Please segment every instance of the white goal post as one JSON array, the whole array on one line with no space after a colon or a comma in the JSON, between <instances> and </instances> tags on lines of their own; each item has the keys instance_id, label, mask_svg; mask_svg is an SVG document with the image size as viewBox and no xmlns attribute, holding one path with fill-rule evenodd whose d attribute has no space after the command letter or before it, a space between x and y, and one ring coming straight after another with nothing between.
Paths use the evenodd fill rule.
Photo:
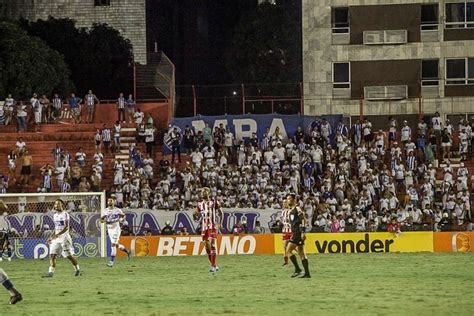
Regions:
<instances>
[{"instance_id":1,"label":"white goal post","mask_svg":"<svg viewBox=\"0 0 474 316\"><path fill-rule=\"evenodd\" d=\"M106 207L106 197L105 192L69 192L67 193L14 193L0 194L0 229L5 228L11 231L12 235L21 245L23 252L17 252L17 258L42 258L47 251L44 242L53 231L54 227L52 219L54 201L60 199L65 202L67 212L71 215L70 226L70 232L73 240L77 240L76 246L79 250L77 254L91 256L98 255L106 258L106 231L105 224L100 222L101 211ZM43 241L36 244L32 240ZM36 249L26 249L27 245Z\"/></svg>"}]
</instances>

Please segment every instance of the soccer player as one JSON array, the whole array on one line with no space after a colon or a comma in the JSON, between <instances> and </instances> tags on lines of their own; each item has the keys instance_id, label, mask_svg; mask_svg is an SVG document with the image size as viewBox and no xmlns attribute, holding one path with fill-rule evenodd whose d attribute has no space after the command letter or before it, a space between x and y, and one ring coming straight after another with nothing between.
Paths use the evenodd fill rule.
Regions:
<instances>
[{"instance_id":1,"label":"soccer player","mask_svg":"<svg viewBox=\"0 0 474 316\"><path fill-rule=\"evenodd\" d=\"M0 262L3 261L3 256L5 251L7 254L7 260L11 262L12 254L12 247L9 240L10 234L10 233L7 229L4 229L0 230Z\"/></svg>"},{"instance_id":2,"label":"soccer player","mask_svg":"<svg viewBox=\"0 0 474 316\"><path fill-rule=\"evenodd\" d=\"M59 199L54 202L54 212L53 219L55 227L54 234L47 240L50 245L50 265L48 273L43 277L53 277L54 275L56 264L56 259L58 255L62 253L64 255L71 261L75 271L75 276L80 276L81 274L77 259L73 256L74 252L72 240L69 232L70 228L70 216L65 210L65 203Z\"/></svg>"},{"instance_id":3,"label":"soccer player","mask_svg":"<svg viewBox=\"0 0 474 316\"><path fill-rule=\"evenodd\" d=\"M289 219L291 227L292 232L292 236L288 244L286 251L290 256L291 261L295 267L295 271L291 277L296 277L301 274L302 271L297 262L296 255L292 252L296 251L299 255L301 259L303 265L304 271L304 275L300 278L310 278L309 265L308 261L307 256L304 249L304 242L306 238L305 234L306 224L306 217L303 211L296 203L296 199L295 194L291 194L287 197L289 212Z\"/></svg>"},{"instance_id":4,"label":"soccer player","mask_svg":"<svg viewBox=\"0 0 474 316\"><path fill-rule=\"evenodd\" d=\"M22 300L22 295L15 288L13 284L9 279L8 276L3 269L0 268L0 282L10 294L10 299L9 304L15 304L20 301Z\"/></svg>"},{"instance_id":5,"label":"soccer player","mask_svg":"<svg viewBox=\"0 0 474 316\"><path fill-rule=\"evenodd\" d=\"M218 271L219 269L216 263L216 242L218 231L218 226L223 220L222 211L218 203L215 199L211 199L210 194L210 189L205 186L202 190L202 201L198 203L198 207L194 214L194 218L197 220L201 219L202 238L202 242L205 243L205 247L208 258L211 265L209 271L209 272L214 273ZM218 223L219 218L220 222Z\"/></svg>"},{"instance_id":6,"label":"soccer player","mask_svg":"<svg viewBox=\"0 0 474 316\"><path fill-rule=\"evenodd\" d=\"M113 198L109 198L107 201L107 208L103 211L102 215L101 220L107 224L107 230L108 234L111 244L111 255L110 260L107 264L108 267L113 267L115 260L117 249L118 248L127 254L129 261L131 255L130 251L121 244L120 245L119 241L121 234L121 229L120 224L125 220L125 215L122 210L116 207L115 206L117 201Z\"/></svg>"},{"instance_id":7,"label":"soccer player","mask_svg":"<svg viewBox=\"0 0 474 316\"><path fill-rule=\"evenodd\" d=\"M285 200L283 202L283 208L282 212L281 221L283 225L282 230L282 235L283 233L282 239L284 246L284 261L283 266L289 265L288 264L288 256L289 258L287 251L289 240L290 240L292 236L291 227L289 219L289 215L288 202L289 201Z\"/></svg>"}]
</instances>

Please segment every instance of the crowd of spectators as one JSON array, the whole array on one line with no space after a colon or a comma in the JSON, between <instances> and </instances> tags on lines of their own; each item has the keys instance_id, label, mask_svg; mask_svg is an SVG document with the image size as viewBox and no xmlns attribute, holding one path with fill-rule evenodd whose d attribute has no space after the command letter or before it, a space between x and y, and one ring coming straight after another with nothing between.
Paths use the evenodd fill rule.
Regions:
<instances>
[{"instance_id":1,"label":"crowd of spectators","mask_svg":"<svg viewBox=\"0 0 474 316\"><path fill-rule=\"evenodd\" d=\"M0 101L0 125L9 125L13 124L16 118L16 124L17 132L27 132L29 123L34 123L34 132L41 132L41 124L50 123L58 123L64 112L70 112L74 124L82 123L83 116L86 118L84 123L93 123L97 105L101 102L90 89L83 99L78 97L72 92L69 97L62 98L57 94L49 98L45 95L40 95L34 93L28 102L18 101L9 94L2 103ZM128 122L131 123L135 120L136 104L131 93L126 99L121 92L116 100L117 110L117 120L126 124L126 112L128 117Z\"/></svg>"},{"instance_id":2,"label":"crowd of spectators","mask_svg":"<svg viewBox=\"0 0 474 316\"><path fill-rule=\"evenodd\" d=\"M462 120L456 133L449 121L444 122L437 113L428 125L422 119L413 133L405 121L400 127L395 119L389 118L388 134L381 130L373 132L370 120L357 121L352 127L345 126L341 121L335 129L324 119L314 123L310 131L306 132L300 128L286 140L277 128L273 131L268 131L259 139L256 134L244 142L237 142L232 132L221 124L213 130L206 124L204 130L196 132L189 126L181 133L172 127L166 137L171 140L173 152L179 153L180 146L190 157L190 161L178 169L173 154L171 162L163 158L158 164L159 177L157 182L153 170L153 160L145 154L144 159L137 148L130 148L131 169L125 172L121 167L116 169L116 177L111 193L115 194L120 206L160 210L182 210L195 208L201 187L209 187L214 198L224 207L232 208L281 209L283 199L291 192L298 194L300 206L307 212L313 231L365 231L396 230L399 225L402 230L425 230L472 229L471 198L469 171L461 161L455 173L450 163L454 147L453 140L457 140L456 153L463 161L470 157L471 143L471 124ZM277 231L280 224L277 220L271 230ZM438 167L434 165L438 160L442 166Z\"/></svg>"},{"instance_id":3,"label":"crowd of spectators","mask_svg":"<svg viewBox=\"0 0 474 316\"><path fill-rule=\"evenodd\" d=\"M170 142L172 153L171 161L164 157L156 164L154 160L155 129L151 115L147 116L133 105L128 107L129 121L133 117L137 130L137 143L130 146L128 160L116 159L113 164L114 177L112 187L106 189L115 196L121 207L176 211L196 208L201 187L209 187L214 198L224 207L231 207L281 210L283 199L290 193L296 193L299 203L308 216L313 231L341 232L346 231L427 230L472 229L471 198L469 171L462 161L470 159L473 139L471 123L464 120L455 128L448 120L444 121L438 113L428 122L421 120L413 130L405 121L400 124L393 118L389 118L387 130L374 130L369 119L360 120L348 127L341 121L333 128L326 119L316 120L306 132L300 127L286 139L278 128L266 131L260 139L256 134L244 141L238 141L228 127L221 124L212 129L207 123L201 132L187 126L182 132L172 127L165 136ZM80 149L73 155L57 146L52 152L55 163L41 167L42 184L38 191L51 192L55 177L60 191L98 191L104 189L101 185L104 167L104 154L120 147L121 123L126 121L125 108L129 103L121 94L117 100L118 120L113 127L104 126L95 136L96 147L90 177L84 170L88 156ZM17 159L22 159L22 174L19 184L28 184L32 161L25 143L19 138L16 149L8 155L9 170L14 174ZM34 95L31 102L32 110L39 102L47 115L34 113L36 123L55 121L57 117L54 106L44 106L50 102ZM23 124L20 120L25 104L7 101L3 108L3 123L11 123L14 111L21 131ZM94 112L93 106L101 101L89 90L85 103L89 114ZM77 118L77 107L83 100L71 95L68 103ZM451 167L451 159L455 156L460 158L459 166ZM186 164L181 164L181 151L190 156ZM275 220L270 230L278 231L282 224ZM0 183L0 193L5 191L8 186L3 179ZM145 153L140 144L145 143Z\"/></svg>"}]
</instances>

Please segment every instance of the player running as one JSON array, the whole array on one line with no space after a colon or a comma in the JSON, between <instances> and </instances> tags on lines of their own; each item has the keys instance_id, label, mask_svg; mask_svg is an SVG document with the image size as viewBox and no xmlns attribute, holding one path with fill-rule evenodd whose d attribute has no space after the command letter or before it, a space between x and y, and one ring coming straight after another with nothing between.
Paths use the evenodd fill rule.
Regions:
<instances>
[{"instance_id":1,"label":"player running","mask_svg":"<svg viewBox=\"0 0 474 316\"><path fill-rule=\"evenodd\" d=\"M58 255L62 253L65 256L71 261L75 271L75 276L80 276L81 274L77 259L73 256L74 250L71 236L70 235L70 215L65 210L65 203L59 199L55 201L53 208L55 212L53 218L55 229L54 234L47 240L50 245L50 265L48 273L43 277L53 277L54 275L56 264L56 259Z\"/></svg>"},{"instance_id":2,"label":"player running","mask_svg":"<svg viewBox=\"0 0 474 316\"><path fill-rule=\"evenodd\" d=\"M11 261L12 257L12 248L11 244L9 240L10 235L10 231L8 229L4 228L5 229L0 230L0 262L3 261L3 257L6 251L8 261Z\"/></svg>"},{"instance_id":3,"label":"player running","mask_svg":"<svg viewBox=\"0 0 474 316\"><path fill-rule=\"evenodd\" d=\"M210 198L210 189L206 187L202 189L202 201L198 203L197 208L194 214L194 218L197 220L201 220L202 238L202 242L204 242L209 261L211 265L209 271L212 273L218 272L219 268L216 263L216 241L219 227L222 221L223 217L222 211L217 201Z\"/></svg>"},{"instance_id":4,"label":"player running","mask_svg":"<svg viewBox=\"0 0 474 316\"><path fill-rule=\"evenodd\" d=\"M288 201L284 199L283 204L283 208L281 217L281 221L283 225L282 230L282 235L283 233L282 239L284 246L284 261L283 266L289 265L288 264L288 257L287 249L290 238L291 240L292 234L291 227L289 219L289 214Z\"/></svg>"},{"instance_id":5,"label":"player running","mask_svg":"<svg viewBox=\"0 0 474 316\"><path fill-rule=\"evenodd\" d=\"M295 271L291 277L295 277L301 274L302 271L298 264L296 257L292 252L296 250L300 257L304 268L304 275L300 278L310 278L309 266L307 256L304 249L304 242L306 238L305 234L306 224L306 217L304 213L300 207L296 205L296 198L294 194L290 194L287 198L289 210L289 218L291 229L293 233L287 247L286 253L290 255L290 259L295 267Z\"/></svg>"},{"instance_id":6,"label":"player running","mask_svg":"<svg viewBox=\"0 0 474 316\"><path fill-rule=\"evenodd\" d=\"M107 206L104 210L101 217L101 221L107 223L107 230L111 245L111 255L110 260L107 264L108 267L113 267L117 251L117 248L126 253L128 257L128 260L130 260L131 253L126 247L119 243L119 241L121 234L121 229L120 224L125 220L125 215L120 208L115 207L116 202L114 198L109 198L107 201Z\"/></svg>"},{"instance_id":7,"label":"player running","mask_svg":"<svg viewBox=\"0 0 474 316\"><path fill-rule=\"evenodd\" d=\"M22 300L22 295L15 288L13 284L9 279L8 276L3 269L0 268L0 282L10 294L10 299L9 304L15 304L20 301Z\"/></svg>"}]
</instances>

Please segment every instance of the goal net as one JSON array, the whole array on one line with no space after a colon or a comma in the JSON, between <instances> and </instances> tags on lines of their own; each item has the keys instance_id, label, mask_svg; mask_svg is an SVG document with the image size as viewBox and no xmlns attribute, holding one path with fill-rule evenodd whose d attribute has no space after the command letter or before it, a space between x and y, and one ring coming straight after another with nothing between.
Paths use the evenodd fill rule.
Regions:
<instances>
[{"instance_id":1,"label":"goal net","mask_svg":"<svg viewBox=\"0 0 474 316\"><path fill-rule=\"evenodd\" d=\"M66 210L70 215L70 232L74 245L75 255L89 257L106 256L105 245L105 225L100 223L101 210L105 209L105 192L100 193L90 192L83 192L79 193L64 193L0 194L0 228L9 232L12 253L14 258L42 259L48 257L49 251L47 240L54 233L53 210L54 203L58 198L65 202ZM5 250L3 256L9 255Z\"/></svg>"}]
</instances>

